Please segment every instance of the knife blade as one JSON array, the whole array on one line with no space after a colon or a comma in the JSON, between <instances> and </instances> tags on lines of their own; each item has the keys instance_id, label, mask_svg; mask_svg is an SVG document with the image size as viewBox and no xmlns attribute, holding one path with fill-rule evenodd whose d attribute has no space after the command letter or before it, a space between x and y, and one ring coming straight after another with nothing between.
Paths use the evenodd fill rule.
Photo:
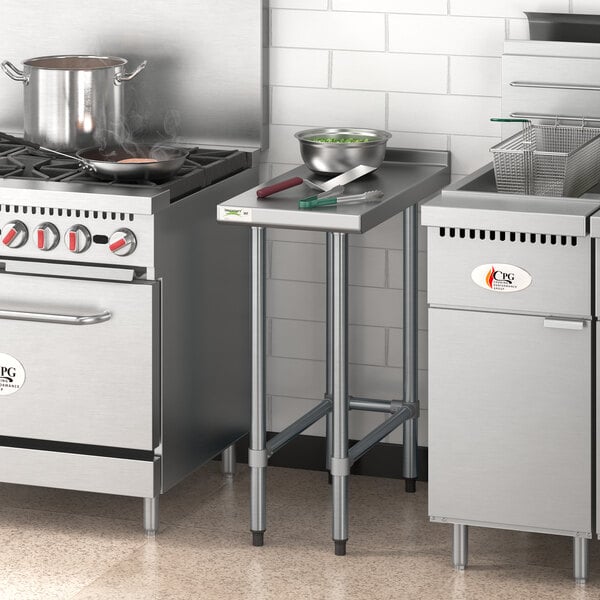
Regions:
<instances>
[{"instance_id":1,"label":"knife blade","mask_svg":"<svg viewBox=\"0 0 600 600\"><path fill-rule=\"evenodd\" d=\"M364 165L360 165L343 173L325 182L300 178L302 177L295 177L258 189L256 193L258 198L263 199L277 193L304 183L311 188L323 192L328 192L333 189L355 180L375 170L378 168Z\"/></svg>"},{"instance_id":2,"label":"knife blade","mask_svg":"<svg viewBox=\"0 0 600 600\"><path fill-rule=\"evenodd\" d=\"M377 167L362 165L357 166L325 182L320 182L318 183L308 179L304 181L311 187L327 192L338 186L343 186L363 176L372 172L377 169Z\"/></svg>"}]
</instances>

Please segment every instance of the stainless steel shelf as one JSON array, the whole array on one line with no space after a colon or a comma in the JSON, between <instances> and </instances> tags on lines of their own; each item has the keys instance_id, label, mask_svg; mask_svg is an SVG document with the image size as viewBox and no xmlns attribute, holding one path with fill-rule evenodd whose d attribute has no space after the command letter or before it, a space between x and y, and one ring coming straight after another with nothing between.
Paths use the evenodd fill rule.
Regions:
<instances>
[{"instance_id":1,"label":"stainless steel shelf","mask_svg":"<svg viewBox=\"0 0 600 600\"><path fill-rule=\"evenodd\" d=\"M251 189L219 205L218 221L236 222L224 216L224 209L246 209L243 221L246 225L355 233L364 233L415 203L437 192L450 181L450 153L446 151L411 150L390 148L381 167L373 173L347 185L344 194L357 194L377 188L385 193L381 202L338 206L307 210L298 209L298 200L315 194L313 190L305 185L289 189L265 199L257 199L256 194L257 189L294 177L319 179L306 166L299 167L262 185Z\"/></svg>"}]
</instances>

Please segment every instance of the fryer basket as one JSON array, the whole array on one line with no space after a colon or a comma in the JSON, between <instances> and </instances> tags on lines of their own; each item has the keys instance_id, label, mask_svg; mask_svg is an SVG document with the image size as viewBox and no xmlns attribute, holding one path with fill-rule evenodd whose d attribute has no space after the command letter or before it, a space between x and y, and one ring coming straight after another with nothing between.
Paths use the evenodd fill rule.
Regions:
<instances>
[{"instance_id":1,"label":"fryer basket","mask_svg":"<svg viewBox=\"0 0 600 600\"><path fill-rule=\"evenodd\" d=\"M564 126L560 125L528 125L520 132L492 147L494 169L498 191L502 193L516 193L549 196L579 196L598 183L600 179L600 128Z\"/></svg>"}]
</instances>

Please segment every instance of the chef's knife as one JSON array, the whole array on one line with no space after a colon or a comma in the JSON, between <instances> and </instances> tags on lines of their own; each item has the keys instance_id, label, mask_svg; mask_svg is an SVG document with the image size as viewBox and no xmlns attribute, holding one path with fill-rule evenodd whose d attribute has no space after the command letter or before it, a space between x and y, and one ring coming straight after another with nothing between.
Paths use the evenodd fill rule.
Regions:
<instances>
[{"instance_id":1,"label":"chef's knife","mask_svg":"<svg viewBox=\"0 0 600 600\"><path fill-rule=\"evenodd\" d=\"M257 198L265 198L271 195L289 188L305 183L312 188L324 192L329 191L339 186L343 186L365 175L374 171L378 167L360 165L344 173L324 182L318 182L313 180L296 177L257 190Z\"/></svg>"}]
</instances>

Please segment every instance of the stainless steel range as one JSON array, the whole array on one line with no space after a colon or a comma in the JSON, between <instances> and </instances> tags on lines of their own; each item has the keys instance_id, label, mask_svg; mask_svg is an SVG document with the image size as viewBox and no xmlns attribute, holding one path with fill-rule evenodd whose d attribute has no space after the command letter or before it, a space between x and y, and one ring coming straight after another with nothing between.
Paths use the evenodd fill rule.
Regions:
<instances>
[{"instance_id":1,"label":"stainless steel range","mask_svg":"<svg viewBox=\"0 0 600 600\"><path fill-rule=\"evenodd\" d=\"M0 181L0 481L133 495L155 500L152 510L156 515L156 497L244 434L249 427L248 378L247 266L236 259L248 249L247 231L220 227L215 222L216 204L257 183L257 173L251 152L194 149L174 180L158 185L101 183L78 171L76 164L50 159L20 147L0 147L0 163L4 172ZM157 527L156 516L146 524L150 531Z\"/></svg>"},{"instance_id":2,"label":"stainless steel range","mask_svg":"<svg viewBox=\"0 0 600 600\"><path fill-rule=\"evenodd\" d=\"M50 9L46 2L5 0L0 9L3 26L0 57L19 65L27 57L89 53L102 56L125 54L134 61L143 54L148 61L144 81L132 82L126 91L124 116L131 141L167 141L190 150L186 162L172 180L155 184L145 181L128 183L102 182L81 171L75 161L59 159L16 145L0 143L0 481L144 497L144 526L149 533L158 528L158 497L207 460L226 449L249 430L249 386L248 264L238 258L249 253L248 230L221 226L215 220L217 204L258 184L258 150L264 146L265 13L262 0L173 0L166 11L163 3L120 2L113 0L84 8L75 0L62 0ZM7 78L0 82L0 130L19 135L23 128L23 89Z\"/></svg>"}]
</instances>

